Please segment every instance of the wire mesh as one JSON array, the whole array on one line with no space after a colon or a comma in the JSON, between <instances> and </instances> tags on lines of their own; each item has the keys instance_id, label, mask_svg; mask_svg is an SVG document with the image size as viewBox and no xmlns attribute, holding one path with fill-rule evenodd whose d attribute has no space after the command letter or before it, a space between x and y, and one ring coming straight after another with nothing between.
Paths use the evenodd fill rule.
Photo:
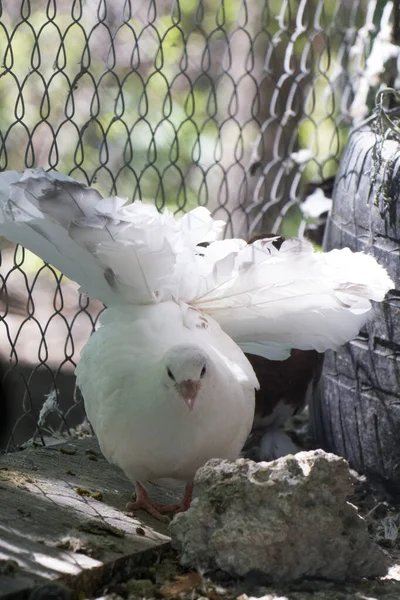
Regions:
<instances>
[{"instance_id":1,"label":"wire mesh","mask_svg":"<svg viewBox=\"0 0 400 600\"><path fill-rule=\"evenodd\" d=\"M385 75L393 85L392 70L367 61L375 47L387 50L379 55L386 66L395 59L390 33L392 2L357 0L234 0L214 2L190 1L73 0L7 0L0 2L0 170L36 167L59 170L99 189L105 195L115 194L132 200L139 199L182 213L197 205L207 205L216 217L227 220L227 236L247 236L263 229L293 235L304 220L299 207L310 181L321 182L335 174L352 119L365 117L371 105L371 98ZM84 414L80 399L73 396L73 370L81 349L96 322L101 305L79 296L75 284L28 252L4 242L1 269L3 310L0 319L3 386L0 445L13 449L39 431L52 431L78 422Z\"/></svg>"}]
</instances>

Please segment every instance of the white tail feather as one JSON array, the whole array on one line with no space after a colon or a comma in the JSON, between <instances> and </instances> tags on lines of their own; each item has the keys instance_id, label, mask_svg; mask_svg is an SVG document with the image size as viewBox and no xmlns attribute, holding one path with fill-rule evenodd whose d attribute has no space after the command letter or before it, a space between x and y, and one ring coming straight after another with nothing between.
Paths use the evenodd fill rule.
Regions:
<instances>
[{"instance_id":1,"label":"white tail feather","mask_svg":"<svg viewBox=\"0 0 400 600\"><path fill-rule=\"evenodd\" d=\"M285 242L278 251L270 240L260 240L249 246L242 240L215 241L221 237L224 223L213 220L205 208L197 208L178 221L167 211L161 214L152 206L138 202L128 205L120 198L102 198L99 193L63 175L38 169L26 171L23 175L13 171L0 174L0 233L15 242L20 243L79 283L84 291L107 305L152 303L173 298L186 302L216 319L222 327L245 351L277 359L285 358L292 348L324 350L337 347L355 336L366 321L371 307L369 299L380 301L393 284L386 272L373 257L346 249L317 254L308 242L296 240ZM205 248L196 246L201 242L212 242Z\"/></svg>"},{"instance_id":2,"label":"white tail feather","mask_svg":"<svg viewBox=\"0 0 400 600\"><path fill-rule=\"evenodd\" d=\"M119 303L152 303L163 299L164 288L171 294L179 295L179 282L174 278L173 273L177 257L191 259L195 252L195 245L204 239L214 240L222 234L224 223L213 221L207 209L198 207L178 223L167 210L161 215L154 206L137 202L124 206L125 200L118 198L103 199L98 192L59 173L47 173L41 169L26 170L22 175L15 171L0 173L0 233L12 241L21 244L61 271L68 277L78 282L82 291L108 305Z\"/></svg>"},{"instance_id":3,"label":"white tail feather","mask_svg":"<svg viewBox=\"0 0 400 600\"><path fill-rule=\"evenodd\" d=\"M219 260L225 264L218 286L215 280L218 262L209 278L210 282L208 290L194 300L193 304L216 319L224 330L247 352L259 354L271 359L282 359L289 355L291 348L314 349L322 352L329 348L335 348L355 337L367 320L371 306L369 299L381 301L388 290L394 286L386 272L373 257L360 253L352 253L349 249L337 250L327 253L314 252L311 244L305 241L293 240L283 243L279 252L269 240L260 240L249 246L242 246L238 242L234 263L231 254L229 268L227 257ZM213 264L213 244L206 249L208 263ZM218 247L216 255L221 255Z\"/></svg>"}]
</instances>

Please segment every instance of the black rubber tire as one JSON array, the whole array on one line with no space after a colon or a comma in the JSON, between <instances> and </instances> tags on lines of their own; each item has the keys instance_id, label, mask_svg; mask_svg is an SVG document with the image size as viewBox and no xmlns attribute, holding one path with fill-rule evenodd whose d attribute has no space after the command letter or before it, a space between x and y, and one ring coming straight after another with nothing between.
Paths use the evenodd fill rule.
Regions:
<instances>
[{"instance_id":1,"label":"black rubber tire","mask_svg":"<svg viewBox=\"0 0 400 600\"><path fill-rule=\"evenodd\" d=\"M351 134L339 168L334 190L333 210L328 222L324 243L325 250L344 247L373 254L388 271L396 286L383 303L375 305L372 318L358 338L340 349L337 353L328 352L324 364L323 379L323 393L318 396L310 408L312 427L318 445L329 451L344 456L357 471L368 474L371 479L384 484L385 489L393 496L400 496L400 262L399 258L400 240L400 143L393 141L385 141L385 154L389 149L393 159L388 163L376 164L382 150L382 139L367 125Z\"/></svg>"}]
</instances>

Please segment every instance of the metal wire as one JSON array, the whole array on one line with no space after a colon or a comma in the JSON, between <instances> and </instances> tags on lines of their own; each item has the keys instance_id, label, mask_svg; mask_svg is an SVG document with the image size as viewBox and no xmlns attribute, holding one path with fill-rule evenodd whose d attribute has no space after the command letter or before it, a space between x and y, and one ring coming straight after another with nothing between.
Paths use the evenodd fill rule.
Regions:
<instances>
[{"instance_id":1,"label":"metal wire","mask_svg":"<svg viewBox=\"0 0 400 600\"><path fill-rule=\"evenodd\" d=\"M366 116L369 97L357 97L356 91L365 80L366 62L382 21L381 3L362 0L221 0L217 3L172 1L83 0L7 0L0 2L0 169L22 169L36 166L59 170L99 189L102 193L154 202L159 209L168 206L179 214L197 205L207 205L217 217L227 220L227 235L247 236L261 230L295 233L301 221L299 206L308 182L321 181L335 174L352 119ZM9 412L0 442L14 448L35 434L39 420L41 432L76 423L84 416L80 398L73 399L73 370L81 348L94 326L101 305L79 297L75 285L22 249L5 244L1 268L4 308L0 318L3 382L8 401L1 404ZM16 308L11 298L24 298L25 309ZM57 396L43 408L47 393L54 389ZM380 81L366 85L375 91Z\"/></svg>"}]
</instances>

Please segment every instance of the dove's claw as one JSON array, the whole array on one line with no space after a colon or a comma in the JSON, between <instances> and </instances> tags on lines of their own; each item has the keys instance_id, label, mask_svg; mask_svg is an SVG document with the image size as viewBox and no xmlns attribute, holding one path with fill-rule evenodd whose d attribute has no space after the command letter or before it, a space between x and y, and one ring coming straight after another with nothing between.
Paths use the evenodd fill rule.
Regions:
<instances>
[{"instance_id":1,"label":"dove's claw","mask_svg":"<svg viewBox=\"0 0 400 600\"><path fill-rule=\"evenodd\" d=\"M146 501L136 501L134 502L128 502L126 506L126 511L130 512L134 512L138 510L144 510L152 516L158 520L164 522L169 523L170 521L169 517L163 514L152 504L150 500Z\"/></svg>"},{"instance_id":2,"label":"dove's claw","mask_svg":"<svg viewBox=\"0 0 400 600\"><path fill-rule=\"evenodd\" d=\"M182 509L181 505L177 504L169 505L158 504L151 501L144 487L138 482L135 483L136 491L136 498L135 502L128 502L125 509L129 512L140 510L144 510L157 519L164 522L169 522L170 520L166 515L166 513L173 513Z\"/></svg>"},{"instance_id":3,"label":"dove's claw","mask_svg":"<svg viewBox=\"0 0 400 600\"><path fill-rule=\"evenodd\" d=\"M192 500L193 490L194 485L193 482L190 482L186 484L184 497L182 503L182 504L179 509L180 512L183 512L189 509Z\"/></svg>"},{"instance_id":4,"label":"dove's claw","mask_svg":"<svg viewBox=\"0 0 400 600\"><path fill-rule=\"evenodd\" d=\"M188 483L185 488L185 493L182 504L165 505L157 503L153 503L148 496L147 492L140 482L136 481L135 485L136 489L136 498L135 502L128 502L126 506L125 511L132 512L139 510L144 510L157 519L164 522L169 522L170 520L166 515L166 513L184 512L189 508L191 502L193 489L193 482Z\"/></svg>"}]
</instances>

